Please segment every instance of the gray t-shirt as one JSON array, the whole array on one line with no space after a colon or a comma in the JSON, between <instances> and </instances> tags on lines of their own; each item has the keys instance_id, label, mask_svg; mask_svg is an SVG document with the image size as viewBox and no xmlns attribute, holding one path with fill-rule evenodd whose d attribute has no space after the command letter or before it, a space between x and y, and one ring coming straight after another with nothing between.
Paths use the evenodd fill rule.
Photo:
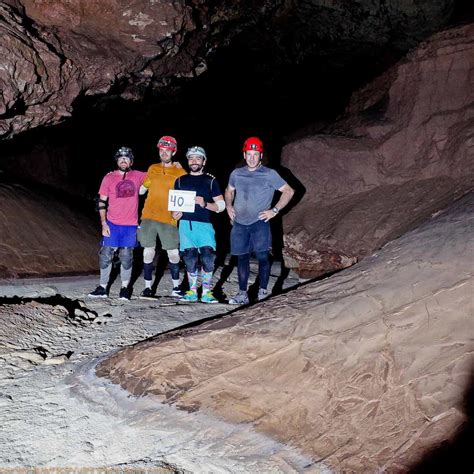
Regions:
<instances>
[{"instance_id":1,"label":"gray t-shirt","mask_svg":"<svg viewBox=\"0 0 474 474\"><path fill-rule=\"evenodd\" d=\"M249 171L247 167L235 169L231 174L229 180L229 185L235 188L235 194L234 207L236 215L235 220L238 224L249 225L259 221L258 214L261 212L269 209L274 195L275 190L281 189L286 183L276 171L265 166L261 166L254 171Z\"/></svg>"}]
</instances>

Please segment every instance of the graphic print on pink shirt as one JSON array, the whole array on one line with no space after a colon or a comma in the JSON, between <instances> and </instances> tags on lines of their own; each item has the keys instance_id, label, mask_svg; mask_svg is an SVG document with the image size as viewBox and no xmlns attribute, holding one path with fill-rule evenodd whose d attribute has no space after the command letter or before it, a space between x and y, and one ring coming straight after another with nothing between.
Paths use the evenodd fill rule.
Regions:
<instances>
[{"instance_id":1,"label":"graphic print on pink shirt","mask_svg":"<svg viewBox=\"0 0 474 474\"><path fill-rule=\"evenodd\" d=\"M116 197L119 198L127 198L132 197L134 196L136 192L136 188L132 180L126 179L122 179L116 186Z\"/></svg>"}]
</instances>

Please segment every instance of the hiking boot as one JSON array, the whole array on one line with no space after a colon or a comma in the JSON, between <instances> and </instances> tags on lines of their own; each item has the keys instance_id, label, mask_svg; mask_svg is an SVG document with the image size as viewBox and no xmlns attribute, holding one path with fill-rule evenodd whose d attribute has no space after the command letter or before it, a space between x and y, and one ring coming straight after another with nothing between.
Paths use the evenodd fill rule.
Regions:
<instances>
[{"instance_id":1,"label":"hiking boot","mask_svg":"<svg viewBox=\"0 0 474 474\"><path fill-rule=\"evenodd\" d=\"M244 305L249 303L248 295L246 291L244 291L240 290L234 297L229 300L229 304L234 305Z\"/></svg>"},{"instance_id":2,"label":"hiking boot","mask_svg":"<svg viewBox=\"0 0 474 474\"><path fill-rule=\"evenodd\" d=\"M144 298L153 298L154 296L151 288L146 288L141 292L140 296Z\"/></svg>"},{"instance_id":3,"label":"hiking boot","mask_svg":"<svg viewBox=\"0 0 474 474\"><path fill-rule=\"evenodd\" d=\"M183 299L183 301L193 302L197 302L198 300L198 296L196 291L190 290L188 291L187 291L182 299Z\"/></svg>"},{"instance_id":4,"label":"hiking boot","mask_svg":"<svg viewBox=\"0 0 474 474\"><path fill-rule=\"evenodd\" d=\"M93 298L107 298L108 296L106 288L105 288L102 286L98 286L95 290L88 294L87 296Z\"/></svg>"},{"instance_id":5,"label":"hiking boot","mask_svg":"<svg viewBox=\"0 0 474 474\"><path fill-rule=\"evenodd\" d=\"M268 296L267 290L262 288L260 288L258 292L258 301L260 301L266 299Z\"/></svg>"},{"instance_id":6,"label":"hiking boot","mask_svg":"<svg viewBox=\"0 0 474 474\"><path fill-rule=\"evenodd\" d=\"M208 292L203 293L201 297L201 302L206 303L218 303L218 301L213 295L211 291L206 291Z\"/></svg>"},{"instance_id":7,"label":"hiking boot","mask_svg":"<svg viewBox=\"0 0 474 474\"><path fill-rule=\"evenodd\" d=\"M122 287L120 290L119 294L119 298L123 300L130 300L131 296L131 294L130 289L126 287Z\"/></svg>"},{"instance_id":8,"label":"hiking boot","mask_svg":"<svg viewBox=\"0 0 474 474\"><path fill-rule=\"evenodd\" d=\"M171 296L177 298L183 298L184 294L182 290L178 287L174 287L171 293Z\"/></svg>"}]
</instances>

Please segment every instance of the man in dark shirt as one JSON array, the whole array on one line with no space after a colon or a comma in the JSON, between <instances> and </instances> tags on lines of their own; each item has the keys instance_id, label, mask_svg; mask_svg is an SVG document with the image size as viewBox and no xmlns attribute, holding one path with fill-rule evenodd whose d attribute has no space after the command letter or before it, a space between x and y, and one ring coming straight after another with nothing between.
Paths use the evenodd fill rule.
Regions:
<instances>
[{"instance_id":1,"label":"man in dark shirt","mask_svg":"<svg viewBox=\"0 0 474 474\"><path fill-rule=\"evenodd\" d=\"M217 299L212 295L211 284L214 268L216 246L215 233L211 221L211 212L222 212L225 208L224 199L216 179L211 175L203 172L207 157L204 148L195 146L188 149L186 154L190 171L187 175L178 178L174 186L175 190L196 191L194 212L174 212L173 216L179 223L180 250L186 267L190 289L184 296L183 301L198 301L197 291L198 265L199 259L201 264L202 290L201 301L207 303L217 303Z\"/></svg>"}]
</instances>

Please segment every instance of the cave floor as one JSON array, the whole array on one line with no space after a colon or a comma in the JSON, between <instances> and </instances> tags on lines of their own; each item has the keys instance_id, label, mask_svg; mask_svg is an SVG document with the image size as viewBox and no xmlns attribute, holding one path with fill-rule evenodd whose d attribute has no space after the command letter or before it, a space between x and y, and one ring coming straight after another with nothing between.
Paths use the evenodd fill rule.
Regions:
<instances>
[{"instance_id":1,"label":"cave floor","mask_svg":"<svg viewBox=\"0 0 474 474\"><path fill-rule=\"evenodd\" d=\"M94 367L104 357L118 349L175 328L207 318L228 313L237 308L224 304L182 303L168 296L171 290L170 276L166 272L159 285L156 300L141 299L137 296L141 290L141 278L136 282L131 302L118 299L119 282L115 280L108 299L90 299L85 295L97 285L97 275L0 281L0 315L2 322L0 334L0 404L3 411L0 432L0 469L24 468L69 470L106 468L118 470L128 468L158 472L204 471L211 472L291 472L299 469L308 461L297 452L253 432L244 425L239 427L197 413L189 414L144 398L135 400L125 391L95 376ZM273 265L269 289L288 288L298 284L298 276L292 272L280 279L280 262ZM215 280L225 279L222 289L228 296L237 291L237 277L235 268L227 277L228 266L216 271ZM255 280L257 266L252 262L250 282Z\"/></svg>"}]
</instances>

